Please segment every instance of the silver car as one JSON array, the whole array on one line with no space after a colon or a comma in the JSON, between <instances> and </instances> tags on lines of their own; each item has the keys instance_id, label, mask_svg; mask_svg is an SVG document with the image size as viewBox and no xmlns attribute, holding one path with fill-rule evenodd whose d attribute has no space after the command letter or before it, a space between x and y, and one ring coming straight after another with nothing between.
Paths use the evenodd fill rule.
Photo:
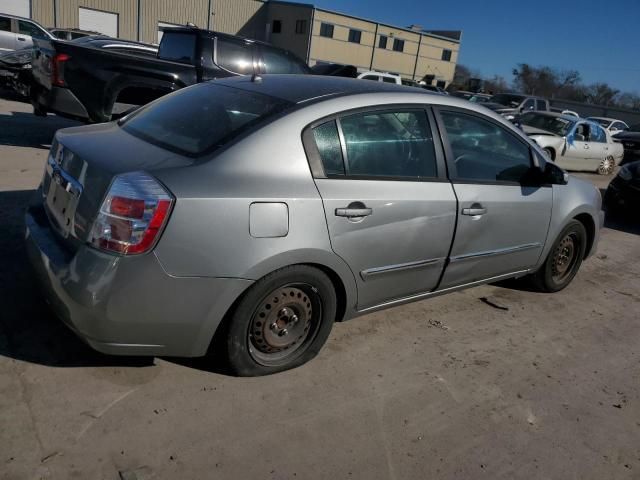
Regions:
<instances>
[{"instance_id":1,"label":"silver car","mask_svg":"<svg viewBox=\"0 0 640 480\"><path fill-rule=\"evenodd\" d=\"M111 354L202 356L213 350L224 354L236 375L262 375L304 364L318 353L335 323L374 311L502 279L528 276L541 291L555 292L570 284L584 259L595 251L602 220L600 193L590 184L565 174L532 141L501 117L462 99L430 94L420 89L334 77L273 75L262 78L239 77L200 84L163 97L116 122L67 129L57 132L36 201L26 214L26 240L31 260L55 313L94 349Z\"/></svg>"}]
</instances>

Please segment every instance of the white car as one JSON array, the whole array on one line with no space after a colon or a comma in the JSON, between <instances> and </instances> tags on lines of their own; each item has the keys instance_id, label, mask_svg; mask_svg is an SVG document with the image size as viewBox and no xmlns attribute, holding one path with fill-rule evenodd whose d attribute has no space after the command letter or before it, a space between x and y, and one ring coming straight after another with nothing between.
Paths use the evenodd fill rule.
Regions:
<instances>
[{"instance_id":1,"label":"white car","mask_svg":"<svg viewBox=\"0 0 640 480\"><path fill-rule=\"evenodd\" d=\"M598 123L599 124L613 135L614 135L622 131L628 130L629 126L624 122L620 120L612 118L600 117L588 117L587 119Z\"/></svg>"},{"instance_id":2,"label":"white car","mask_svg":"<svg viewBox=\"0 0 640 480\"><path fill-rule=\"evenodd\" d=\"M362 79L381 82L390 83L394 83L402 86L402 80L401 76L389 73L380 72L374 71L367 71L359 74L357 78Z\"/></svg>"},{"instance_id":3,"label":"white car","mask_svg":"<svg viewBox=\"0 0 640 480\"><path fill-rule=\"evenodd\" d=\"M611 175L624 157L623 145L613 141L610 132L601 127L598 123L569 115L547 112L530 112L520 116L519 121L524 132L541 147L545 150L551 159L559 166L567 170L596 172L603 175Z\"/></svg>"}]
</instances>

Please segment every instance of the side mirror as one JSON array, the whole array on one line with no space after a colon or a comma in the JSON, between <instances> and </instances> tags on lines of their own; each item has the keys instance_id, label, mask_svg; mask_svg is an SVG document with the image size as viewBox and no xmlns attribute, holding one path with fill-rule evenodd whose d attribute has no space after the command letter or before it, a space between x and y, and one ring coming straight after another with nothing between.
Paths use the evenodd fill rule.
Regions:
<instances>
[{"instance_id":1,"label":"side mirror","mask_svg":"<svg viewBox=\"0 0 640 480\"><path fill-rule=\"evenodd\" d=\"M544 168L543 175L545 182L549 183L553 185L566 185L569 180L569 174L556 165L550 162L546 162Z\"/></svg>"}]
</instances>

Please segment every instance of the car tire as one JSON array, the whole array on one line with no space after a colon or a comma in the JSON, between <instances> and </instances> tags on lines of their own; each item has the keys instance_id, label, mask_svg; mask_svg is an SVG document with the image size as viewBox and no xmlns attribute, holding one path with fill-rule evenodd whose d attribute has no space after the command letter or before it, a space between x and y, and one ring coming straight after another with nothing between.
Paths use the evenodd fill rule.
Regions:
<instances>
[{"instance_id":1,"label":"car tire","mask_svg":"<svg viewBox=\"0 0 640 480\"><path fill-rule=\"evenodd\" d=\"M230 371L237 376L262 376L290 369L302 365L315 357L326 341L334 323L337 309L337 298L335 289L329 277L319 269L304 265L297 265L280 269L260 279L243 296L229 319L225 337L226 357Z\"/></svg>"},{"instance_id":2,"label":"car tire","mask_svg":"<svg viewBox=\"0 0 640 480\"><path fill-rule=\"evenodd\" d=\"M558 292L569 285L579 270L585 255L587 240L587 234L584 225L576 220L572 220L562 231L558 236L551 249L544 263L538 271L531 276L532 284L536 290L549 293Z\"/></svg>"},{"instance_id":3,"label":"car tire","mask_svg":"<svg viewBox=\"0 0 640 480\"><path fill-rule=\"evenodd\" d=\"M601 175L610 175L614 172L615 168L615 159L611 156L606 156L600 163L596 172Z\"/></svg>"}]
</instances>

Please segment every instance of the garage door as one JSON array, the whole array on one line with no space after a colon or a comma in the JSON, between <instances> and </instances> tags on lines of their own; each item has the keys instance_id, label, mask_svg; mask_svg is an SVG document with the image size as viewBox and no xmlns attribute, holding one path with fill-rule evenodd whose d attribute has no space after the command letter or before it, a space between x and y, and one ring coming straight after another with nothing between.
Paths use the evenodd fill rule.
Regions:
<instances>
[{"instance_id":1,"label":"garage door","mask_svg":"<svg viewBox=\"0 0 640 480\"><path fill-rule=\"evenodd\" d=\"M95 10L81 7L79 10L79 28L83 30L93 31L113 37L118 37L118 14L114 13Z\"/></svg>"},{"instance_id":2,"label":"garage door","mask_svg":"<svg viewBox=\"0 0 640 480\"><path fill-rule=\"evenodd\" d=\"M30 0L0 0L0 13L10 14L30 18Z\"/></svg>"}]
</instances>

